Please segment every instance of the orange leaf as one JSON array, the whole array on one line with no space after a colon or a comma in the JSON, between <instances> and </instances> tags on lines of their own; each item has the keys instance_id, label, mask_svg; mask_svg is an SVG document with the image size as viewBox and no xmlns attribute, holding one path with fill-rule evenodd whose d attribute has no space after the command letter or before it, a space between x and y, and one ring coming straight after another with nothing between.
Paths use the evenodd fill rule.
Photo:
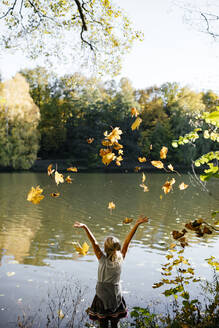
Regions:
<instances>
[{"instance_id":1,"label":"orange leaf","mask_svg":"<svg viewBox=\"0 0 219 328\"><path fill-rule=\"evenodd\" d=\"M172 189L172 185L175 183L175 179L173 178L172 177L171 181L166 181L162 188L163 189L165 194L169 193Z\"/></svg>"},{"instance_id":2,"label":"orange leaf","mask_svg":"<svg viewBox=\"0 0 219 328\"><path fill-rule=\"evenodd\" d=\"M141 167L136 166L134 169L135 172L139 172L141 169Z\"/></svg>"},{"instance_id":3,"label":"orange leaf","mask_svg":"<svg viewBox=\"0 0 219 328\"><path fill-rule=\"evenodd\" d=\"M131 114L132 118L133 116L137 117L139 115L139 111L135 108L133 108L135 107L131 108Z\"/></svg>"},{"instance_id":4,"label":"orange leaf","mask_svg":"<svg viewBox=\"0 0 219 328\"><path fill-rule=\"evenodd\" d=\"M71 167L67 168L67 171L78 172L78 169L75 167Z\"/></svg>"},{"instance_id":5,"label":"orange leaf","mask_svg":"<svg viewBox=\"0 0 219 328\"><path fill-rule=\"evenodd\" d=\"M162 169L164 168L164 164L160 161L151 161L151 164L157 168Z\"/></svg>"},{"instance_id":6,"label":"orange leaf","mask_svg":"<svg viewBox=\"0 0 219 328\"><path fill-rule=\"evenodd\" d=\"M92 142L93 144L94 138L88 138L87 141L87 143L91 144Z\"/></svg>"},{"instance_id":7,"label":"orange leaf","mask_svg":"<svg viewBox=\"0 0 219 328\"><path fill-rule=\"evenodd\" d=\"M56 169L52 169L53 164L50 164L47 169L48 175L48 176L52 175L52 174L55 170Z\"/></svg>"},{"instance_id":8,"label":"orange leaf","mask_svg":"<svg viewBox=\"0 0 219 328\"><path fill-rule=\"evenodd\" d=\"M188 188L188 185L183 182L179 185L179 189L181 190L184 190Z\"/></svg>"},{"instance_id":9,"label":"orange leaf","mask_svg":"<svg viewBox=\"0 0 219 328\"><path fill-rule=\"evenodd\" d=\"M141 163L146 162L146 158L144 157L138 157L138 161Z\"/></svg>"},{"instance_id":10,"label":"orange leaf","mask_svg":"<svg viewBox=\"0 0 219 328\"><path fill-rule=\"evenodd\" d=\"M131 218L126 217L123 221L124 224L128 224L132 222L134 220Z\"/></svg>"},{"instance_id":11,"label":"orange leaf","mask_svg":"<svg viewBox=\"0 0 219 328\"><path fill-rule=\"evenodd\" d=\"M67 176L65 179L66 182L70 184L72 183L72 180L70 176Z\"/></svg>"},{"instance_id":12,"label":"orange leaf","mask_svg":"<svg viewBox=\"0 0 219 328\"><path fill-rule=\"evenodd\" d=\"M167 151L168 153L168 148L164 146L163 146L161 150L160 151L160 158L162 159L166 159Z\"/></svg>"},{"instance_id":13,"label":"orange leaf","mask_svg":"<svg viewBox=\"0 0 219 328\"><path fill-rule=\"evenodd\" d=\"M53 193L49 194L52 195L50 196L56 198L60 196L60 193L56 192L58 193Z\"/></svg>"},{"instance_id":14,"label":"orange leaf","mask_svg":"<svg viewBox=\"0 0 219 328\"><path fill-rule=\"evenodd\" d=\"M142 173L142 183L144 183L146 179L146 177L144 173Z\"/></svg>"}]
</instances>

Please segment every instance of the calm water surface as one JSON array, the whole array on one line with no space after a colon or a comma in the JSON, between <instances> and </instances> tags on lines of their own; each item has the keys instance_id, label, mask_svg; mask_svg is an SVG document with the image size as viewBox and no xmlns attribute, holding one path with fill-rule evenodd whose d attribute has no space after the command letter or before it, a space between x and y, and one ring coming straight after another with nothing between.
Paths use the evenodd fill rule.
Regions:
<instances>
[{"instance_id":1,"label":"calm water surface","mask_svg":"<svg viewBox=\"0 0 219 328\"><path fill-rule=\"evenodd\" d=\"M176 181L173 192L164 196L161 187L168 178L168 174L146 174L146 182L150 191L145 193L139 186L141 182L141 173L107 174L74 174L73 184L63 184L57 188L53 180L45 174L25 173L2 173L0 177L0 306L0 327L13 327L18 314L30 307L31 311L38 308L48 293L57 286L63 285L68 282L76 281L82 286L88 286L85 295L85 302L89 303L94 294L97 266L97 261L91 248L86 256L80 256L74 250L72 242L89 242L84 231L72 228L75 220L88 224L102 247L106 236L113 234L123 241L133 224L126 225L122 223L125 217L136 219L141 215L147 215L150 219L150 223L140 226L134 237L124 264L124 268L122 277L124 293L129 307L151 299L156 299L160 297L161 289L152 289L152 283L159 281L161 277L160 273L161 263L165 263L165 255L172 241L171 231L182 229L185 222L199 218L211 218L211 211L219 210L219 181L210 181L208 185L209 193L205 192L189 175L174 175ZM185 251L185 256L190 258L199 275L208 277L209 271L204 259L212 255L217 256L219 251L219 239L217 233L201 238L196 238L193 233L188 236L190 246ZM27 194L31 187L38 185L43 188L45 197L38 206L26 201ZM182 181L190 185L186 191L179 191L178 186ZM115 202L116 208L111 213L107 208L110 201ZM61 194L59 198L54 199L49 194L58 190Z\"/></svg>"}]
</instances>

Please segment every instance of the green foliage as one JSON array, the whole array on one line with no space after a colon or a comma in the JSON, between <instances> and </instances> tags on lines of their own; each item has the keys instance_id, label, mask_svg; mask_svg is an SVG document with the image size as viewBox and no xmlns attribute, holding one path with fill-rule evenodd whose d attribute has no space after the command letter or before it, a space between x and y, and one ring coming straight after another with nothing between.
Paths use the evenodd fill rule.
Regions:
<instances>
[{"instance_id":1,"label":"green foliage","mask_svg":"<svg viewBox=\"0 0 219 328\"><path fill-rule=\"evenodd\" d=\"M131 326L133 326L137 328L157 328L159 327L156 322L156 314L150 312L149 308L135 307L133 307L131 313L130 311L131 318L135 319L134 320L134 323L131 323Z\"/></svg>"},{"instance_id":2,"label":"green foliage","mask_svg":"<svg viewBox=\"0 0 219 328\"><path fill-rule=\"evenodd\" d=\"M1 30L0 37L0 44L2 50L19 47L27 56L33 59L37 59L40 57L54 65L55 62L60 63L68 63L77 62L77 67L83 64L90 65L96 64L98 70L110 73L118 73L121 67L121 57L128 52L135 40L142 39L142 33L134 29L129 19L111 0L103 1L90 0L85 2L78 0L67 1L63 0L51 0L19 1L14 0L1 2L0 7Z\"/></svg>"}]
</instances>

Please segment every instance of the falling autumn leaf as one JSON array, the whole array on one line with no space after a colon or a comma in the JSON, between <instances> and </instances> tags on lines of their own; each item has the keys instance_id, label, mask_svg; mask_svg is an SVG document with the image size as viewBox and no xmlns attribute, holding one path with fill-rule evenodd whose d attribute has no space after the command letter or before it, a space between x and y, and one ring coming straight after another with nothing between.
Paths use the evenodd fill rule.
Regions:
<instances>
[{"instance_id":1,"label":"falling autumn leaf","mask_svg":"<svg viewBox=\"0 0 219 328\"><path fill-rule=\"evenodd\" d=\"M65 316L62 310L63 309L61 309L57 311L58 317L62 320Z\"/></svg>"},{"instance_id":2,"label":"falling autumn leaf","mask_svg":"<svg viewBox=\"0 0 219 328\"><path fill-rule=\"evenodd\" d=\"M63 174L58 173L58 171L55 171L55 181L57 185L60 183L64 183L64 179Z\"/></svg>"},{"instance_id":3,"label":"falling autumn leaf","mask_svg":"<svg viewBox=\"0 0 219 328\"><path fill-rule=\"evenodd\" d=\"M142 168L138 166L137 165L134 169L135 172L139 172L141 169Z\"/></svg>"},{"instance_id":4,"label":"falling autumn leaf","mask_svg":"<svg viewBox=\"0 0 219 328\"><path fill-rule=\"evenodd\" d=\"M121 131L119 127L117 127L115 128L111 131L112 132L108 134L108 133L106 130L104 133L105 137L112 143L119 142L117 141L121 139L120 135L122 134L122 129Z\"/></svg>"},{"instance_id":5,"label":"falling autumn leaf","mask_svg":"<svg viewBox=\"0 0 219 328\"><path fill-rule=\"evenodd\" d=\"M34 204L39 204L40 202L44 197L44 195L41 195L43 191L43 189L41 189L38 185L36 188L32 187L28 194L27 199L29 201L33 203Z\"/></svg>"},{"instance_id":6,"label":"falling autumn leaf","mask_svg":"<svg viewBox=\"0 0 219 328\"><path fill-rule=\"evenodd\" d=\"M128 224L132 222L134 220L131 218L126 217L123 221L124 224Z\"/></svg>"},{"instance_id":7,"label":"falling autumn leaf","mask_svg":"<svg viewBox=\"0 0 219 328\"><path fill-rule=\"evenodd\" d=\"M173 168L172 164L169 164L168 166L169 170L173 172L174 170L174 166Z\"/></svg>"},{"instance_id":8,"label":"falling autumn leaf","mask_svg":"<svg viewBox=\"0 0 219 328\"><path fill-rule=\"evenodd\" d=\"M120 163L123 159L121 155L117 157L116 160L116 165L119 166L122 164Z\"/></svg>"},{"instance_id":9,"label":"falling autumn leaf","mask_svg":"<svg viewBox=\"0 0 219 328\"><path fill-rule=\"evenodd\" d=\"M67 176L65 179L66 182L70 184L72 183L72 180L70 176Z\"/></svg>"},{"instance_id":10,"label":"falling autumn leaf","mask_svg":"<svg viewBox=\"0 0 219 328\"><path fill-rule=\"evenodd\" d=\"M153 149L153 145L151 144L149 148L151 151Z\"/></svg>"},{"instance_id":11,"label":"falling autumn leaf","mask_svg":"<svg viewBox=\"0 0 219 328\"><path fill-rule=\"evenodd\" d=\"M109 208L112 212L113 209L115 209L115 204L113 202L109 202L108 206L108 210Z\"/></svg>"},{"instance_id":12,"label":"falling autumn leaf","mask_svg":"<svg viewBox=\"0 0 219 328\"><path fill-rule=\"evenodd\" d=\"M133 108L135 107L131 108L131 114L132 118L133 116L137 117L139 115L139 111L135 108Z\"/></svg>"},{"instance_id":13,"label":"falling autumn leaf","mask_svg":"<svg viewBox=\"0 0 219 328\"><path fill-rule=\"evenodd\" d=\"M52 169L53 164L50 164L47 169L48 175L49 176L53 175L52 174L55 170L56 169Z\"/></svg>"},{"instance_id":14,"label":"falling autumn leaf","mask_svg":"<svg viewBox=\"0 0 219 328\"><path fill-rule=\"evenodd\" d=\"M102 158L102 160L103 164L108 165L115 159L116 159L116 157L115 153L114 153L109 149L100 149L100 155Z\"/></svg>"},{"instance_id":15,"label":"falling autumn leaf","mask_svg":"<svg viewBox=\"0 0 219 328\"><path fill-rule=\"evenodd\" d=\"M184 190L188 188L188 185L183 182L179 185L179 189L181 190Z\"/></svg>"},{"instance_id":16,"label":"falling autumn leaf","mask_svg":"<svg viewBox=\"0 0 219 328\"><path fill-rule=\"evenodd\" d=\"M164 185L163 184L162 188L165 194L169 193L172 189L172 185L175 183L175 179L173 177L170 181L166 181Z\"/></svg>"},{"instance_id":17,"label":"falling autumn leaf","mask_svg":"<svg viewBox=\"0 0 219 328\"><path fill-rule=\"evenodd\" d=\"M167 151L168 153L168 148L164 146L163 146L161 150L160 151L160 158L162 159L166 159Z\"/></svg>"},{"instance_id":18,"label":"falling autumn leaf","mask_svg":"<svg viewBox=\"0 0 219 328\"><path fill-rule=\"evenodd\" d=\"M144 193L145 192L148 192L149 190L147 186L143 183L139 185L141 186L139 187L143 188Z\"/></svg>"},{"instance_id":19,"label":"falling autumn leaf","mask_svg":"<svg viewBox=\"0 0 219 328\"><path fill-rule=\"evenodd\" d=\"M73 245L75 249L78 253L82 255L86 255L89 249L89 246L85 241L81 247L80 243L76 242L78 243L73 243Z\"/></svg>"},{"instance_id":20,"label":"falling autumn leaf","mask_svg":"<svg viewBox=\"0 0 219 328\"><path fill-rule=\"evenodd\" d=\"M146 162L146 158L144 157L138 157L138 161L141 163Z\"/></svg>"},{"instance_id":21,"label":"falling autumn leaf","mask_svg":"<svg viewBox=\"0 0 219 328\"><path fill-rule=\"evenodd\" d=\"M78 172L78 171L77 167L71 167L67 168L67 171Z\"/></svg>"},{"instance_id":22,"label":"falling autumn leaf","mask_svg":"<svg viewBox=\"0 0 219 328\"><path fill-rule=\"evenodd\" d=\"M55 193L51 193L51 195L50 193L51 197L56 198L60 196L60 193L56 192L58 193L53 192Z\"/></svg>"},{"instance_id":23,"label":"falling autumn leaf","mask_svg":"<svg viewBox=\"0 0 219 328\"><path fill-rule=\"evenodd\" d=\"M88 138L87 141L88 145L89 144L93 143L94 139L95 138Z\"/></svg>"},{"instance_id":24,"label":"falling autumn leaf","mask_svg":"<svg viewBox=\"0 0 219 328\"><path fill-rule=\"evenodd\" d=\"M143 120L139 117L138 116L132 125L131 126L132 131L133 130L138 129L142 121Z\"/></svg>"},{"instance_id":25,"label":"falling autumn leaf","mask_svg":"<svg viewBox=\"0 0 219 328\"><path fill-rule=\"evenodd\" d=\"M146 179L146 177L144 173L142 173L142 183L144 183Z\"/></svg>"},{"instance_id":26,"label":"falling autumn leaf","mask_svg":"<svg viewBox=\"0 0 219 328\"><path fill-rule=\"evenodd\" d=\"M151 161L151 164L155 167L159 169L163 169L164 168L164 164L160 161Z\"/></svg>"}]
</instances>

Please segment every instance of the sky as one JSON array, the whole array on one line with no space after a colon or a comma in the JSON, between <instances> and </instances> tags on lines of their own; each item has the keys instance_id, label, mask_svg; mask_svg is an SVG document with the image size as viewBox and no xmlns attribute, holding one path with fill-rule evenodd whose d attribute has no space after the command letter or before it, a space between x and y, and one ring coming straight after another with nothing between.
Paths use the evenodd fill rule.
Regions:
<instances>
[{"instance_id":1,"label":"sky","mask_svg":"<svg viewBox=\"0 0 219 328\"><path fill-rule=\"evenodd\" d=\"M193 89L202 91L210 89L219 93L219 39L217 43L208 35L200 32L199 23L194 15L194 20L193 25L185 21L186 10L180 7L181 0L114 0L121 8L125 8L125 11L133 22L135 27L144 32L144 41L135 43L131 53L127 54L123 61L123 67L119 77L125 77L129 78L135 88L146 88L154 85L158 86L166 82L177 82L182 85L186 85ZM4 79L8 79L21 69L31 65L24 59L22 54L10 55L4 56L0 59L0 70ZM206 1L202 0L190 0L190 4L200 3ZM69 72L69 67L63 73Z\"/></svg>"}]
</instances>

